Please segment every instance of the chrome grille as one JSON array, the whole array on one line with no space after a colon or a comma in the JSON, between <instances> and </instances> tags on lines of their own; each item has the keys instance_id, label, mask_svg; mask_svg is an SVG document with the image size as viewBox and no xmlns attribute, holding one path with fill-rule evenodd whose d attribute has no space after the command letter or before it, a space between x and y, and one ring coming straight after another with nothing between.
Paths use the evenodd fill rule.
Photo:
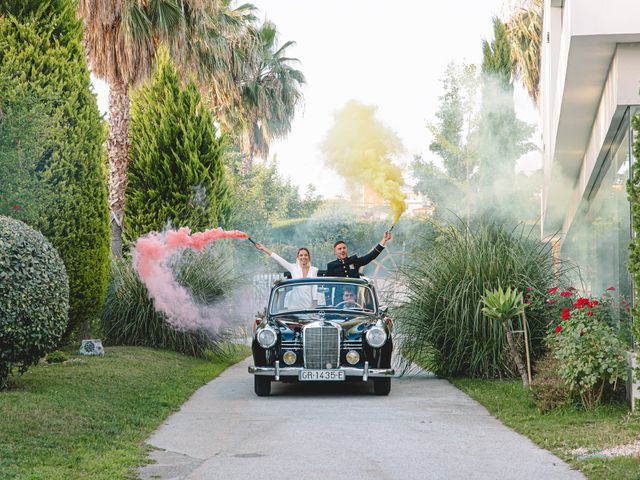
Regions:
<instances>
[{"instance_id":1,"label":"chrome grille","mask_svg":"<svg viewBox=\"0 0 640 480\"><path fill-rule=\"evenodd\" d=\"M287 341L283 340L281 342L281 348L283 351L290 350L301 350L302 348L302 343L298 340L291 340Z\"/></svg>"},{"instance_id":2,"label":"chrome grille","mask_svg":"<svg viewBox=\"0 0 640 480\"><path fill-rule=\"evenodd\" d=\"M362 349L363 348L363 344L361 339L359 340L347 340L343 341L342 348L344 350Z\"/></svg>"},{"instance_id":3,"label":"chrome grille","mask_svg":"<svg viewBox=\"0 0 640 480\"><path fill-rule=\"evenodd\" d=\"M305 368L314 369L337 368L339 364L340 345L339 330L336 326L319 324L306 326L303 334L304 354Z\"/></svg>"}]
</instances>

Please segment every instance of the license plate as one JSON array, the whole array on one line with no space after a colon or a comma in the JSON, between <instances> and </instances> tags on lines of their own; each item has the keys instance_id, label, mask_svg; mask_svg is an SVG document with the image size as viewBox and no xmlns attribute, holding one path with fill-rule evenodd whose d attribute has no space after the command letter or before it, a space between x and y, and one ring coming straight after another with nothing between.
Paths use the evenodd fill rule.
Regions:
<instances>
[{"instance_id":1,"label":"license plate","mask_svg":"<svg viewBox=\"0 0 640 480\"><path fill-rule=\"evenodd\" d=\"M341 370L303 370L299 372L299 381L345 381L345 372Z\"/></svg>"}]
</instances>

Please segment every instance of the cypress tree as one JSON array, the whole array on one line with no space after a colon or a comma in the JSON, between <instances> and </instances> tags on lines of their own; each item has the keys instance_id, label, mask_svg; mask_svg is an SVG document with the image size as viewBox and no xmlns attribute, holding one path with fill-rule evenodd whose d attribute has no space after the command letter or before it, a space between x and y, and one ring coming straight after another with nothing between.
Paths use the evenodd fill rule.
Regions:
<instances>
[{"instance_id":1,"label":"cypress tree","mask_svg":"<svg viewBox=\"0 0 640 480\"><path fill-rule=\"evenodd\" d=\"M194 82L188 82L185 88L181 87L179 77L166 52L161 50L157 62L157 70L149 81L132 97L130 133L131 144L125 207L125 241L129 244L150 231L160 231L169 221L173 227L188 226L195 232L223 224L228 217L229 209L228 189L225 174L223 157L225 151L224 140L218 136L212 113L204 104Z\"/></svg>"},{"instance_id":2,"label":"cypress tree","mask_svg":"<svg viewBox=\"0 0 640 480\"><path fill-rule=\"evenodd\" d=\"M68 273L70 290L70 308L67 335L79 327L83 328L81 336L88 335L89 323L98 317L104 302L108 279L109 233L106 176L103 162L104 134L95 96L92 89L82 41L82 23L75 16L76 1L72 0L52 0L45 2L33 0L0 0L0 83L3 103L20 102L24 99L39 104L39 110L46 118L41 147L38 152L21 165L24 176L36 176L43 190L50 193L38 204L32 206L37 213L30 223L47 237L60 253ZM21 140L16 138L16 149ZM13 211L19 215L20 208Z\"/></svg>"}]
</instances>

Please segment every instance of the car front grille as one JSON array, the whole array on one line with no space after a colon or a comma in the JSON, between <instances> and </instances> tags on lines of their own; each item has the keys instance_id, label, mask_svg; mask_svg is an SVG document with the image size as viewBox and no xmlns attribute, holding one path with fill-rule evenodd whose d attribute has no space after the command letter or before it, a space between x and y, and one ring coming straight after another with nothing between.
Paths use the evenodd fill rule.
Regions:
<instances>
[{"instance_id":1,"label":"car front grille","mask_svg":"<svg viewBox=\"0 0 640 480\"><path fill-rule=\"evenodd\" d=\"M310 369L338 368L339 364L340 344L339 333L339 329L332 325L324 325L318 324L305 327L303 336L305 368Z\"/></svg>"}]
</instances>

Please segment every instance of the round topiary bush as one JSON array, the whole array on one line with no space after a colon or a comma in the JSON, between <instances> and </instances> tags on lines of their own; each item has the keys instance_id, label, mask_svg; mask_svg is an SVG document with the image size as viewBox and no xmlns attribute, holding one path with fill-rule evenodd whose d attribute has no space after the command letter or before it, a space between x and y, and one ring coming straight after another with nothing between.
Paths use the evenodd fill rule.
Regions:
<instances>
[{"instance_id":1,"label":"round topiary bush","mask_svg":"<svg viewBox=\"0 0 640 480\"><path fill-rule=\"evenodd\" d=\"M14 367L18 367L21 373L55 347L62 335L68 322L69 296L68 279L64 264L58 253L45 238L42 234L34 230L22 222L8 217L0 216L0 390L6 388L8 377Z\"/></svg>"}]
</instances>

